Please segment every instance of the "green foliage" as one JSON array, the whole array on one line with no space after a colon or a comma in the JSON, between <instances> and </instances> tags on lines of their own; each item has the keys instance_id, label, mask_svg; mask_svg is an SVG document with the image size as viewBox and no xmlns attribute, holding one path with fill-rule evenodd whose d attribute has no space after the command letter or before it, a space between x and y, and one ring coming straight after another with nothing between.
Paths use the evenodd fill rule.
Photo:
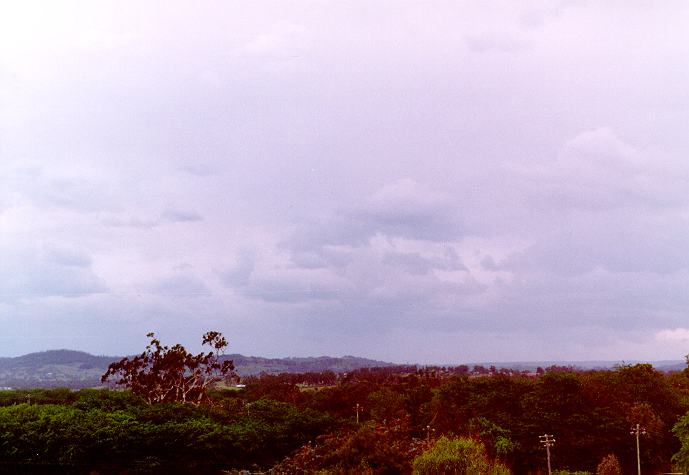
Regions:
<instances>
[{"instance_id":1,"label":"green foliage","mask_svg":"<svg viewBox=\"0 0 689 475\"><path fill-rule=\"evenodd\" d=\"M483 443L492 450L490 451L495 458L504 459L514 452L517 448L517 444L510 439L511 435L509 431L495 424L486 417L477 417L469 421L469 426L472 432L477 433Z\"/></svg>"},{"instance_id":2,"label":"green foliage","mask_svg":"<svg viewBox=\"0 0 689 475\"><path fill-rule=\"evenodd\" d=\"M493 475L512 475L512 472L508 467L501 463L495 463L492 468L490 474Z\"/></svg>"},{"instance_id":3,"label":"green foliage","mask_svg":"<svg viewBox=\"0 0 689 475\"><path fill-rule=\"evenodd\" d=\"M330 414L337 417L346 418L353 418L355 415L355 407L357 403L362 404L368 400L368 395L378 389L375 385L366 382L358 384L346 383L321 390L314 394L311 404L313 408ZM368 408L364 406L364 412L361 417L362 422L368 418Z\"/></svg>"},{"instance_id":4,"label":"green foliage","mask_svg":"<svg viewBox=\"0 0 689 475\"><path fill-rule=\"evenodd\" d=\"M257 401L239 414L228 414L221 407L192 405L179 403L150 405L127 391L83 390L70 393L71 404L17 404L0 407L0 462L7 466L29 467L50 465L60 472L87 473L92 470L181 473L216 473L219 469L268 467L305 443L332 429L333 421L329 416L310 409L301 411L291 405L268 400ZM36 391L34 400L52 394L45 391Z\"/></svg>"},{"instance_id":5,"label":"green foliage","mask_svg":"<svg viewBox=\"0 0 689 475\"><path fill-rule=\"evenodd\" d=\"M448 438L443 436L428 450L414 459L413 464L414 473L418 475L451 473L462 474L490 474L492 467L488 459L485 449L481 443L475 440L467 438Z\"/></svg>"},{"instance_id":6,"label":"green foliage","mask_svg":"<svg viewBox=\"0 0 689 475\"><path fill-rule=\"evenodd\" d=\"M689 472L689 413L681 418L679 420L674 426L672 430L676 437L680 440L681 446L679 450L672 458L675 470L677 470L685 473Z\"/></svg>"},{"instance_id":7,"label":"green foliage","mask_svg":"<svg viewBox=\"0 0 689 475\"><path fill-rule=\"evenodd\" d=\"M22 404L0 408L0 453L3 460L27 463L49 462L70 465L87 463L98 457L115 459L126 452L127 444L123 443L132 426L132 416L119 412L108 413L97 409L82 411L73 407L56 405L35 405Z\"/></svg>"},{"instance_id":8,"label":"green foliage","mask_svg":"<svg viewBox=\"0 0 689 475\"><path fill-rule=\"evenodd\" d=\"M383 388L368 395L368 404L370 408L370 415L374 420L379 421L391 420L405 416L405 399L402 394L389 388Z\"/></svg>"},{"instance_id":9,"label":"green foliage","mask_svg":"<svg viewBox=\"0 0 689 475\"><path fill-rule=\"evenodd\" d=\"M256 378L252 378L246 382L246 388L244 391L245 398L249 400L256 400L264 398L274 399L273 400L295 404L299 404L304 400L304 396L296 384L289 382L278 376L270 375L263 375L260 379Z\"/></svg>"}]
</instances>

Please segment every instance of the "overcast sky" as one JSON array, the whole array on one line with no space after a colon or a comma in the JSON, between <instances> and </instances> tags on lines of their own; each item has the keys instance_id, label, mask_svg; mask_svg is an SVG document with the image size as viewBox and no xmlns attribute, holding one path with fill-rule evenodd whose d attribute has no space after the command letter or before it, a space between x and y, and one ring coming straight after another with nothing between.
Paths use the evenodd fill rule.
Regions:
<instances>
[{"instance_id":1,"label":"overcast sky","mask_svg":"<svg viewBox=\"0 0 689 475\"><path fill-rule=\"evenodd\" d=\"M78 2L3 2L0 7L0 356L12 356L45 349L68 348L99 354L140 353L150 331L196 350L203 331L222 330L236 353L266 356L356 355L397 362L456 363L481 361L681 359L689 350L689 3L682 1L252 1Z\"/></svg>"}]
</instances>

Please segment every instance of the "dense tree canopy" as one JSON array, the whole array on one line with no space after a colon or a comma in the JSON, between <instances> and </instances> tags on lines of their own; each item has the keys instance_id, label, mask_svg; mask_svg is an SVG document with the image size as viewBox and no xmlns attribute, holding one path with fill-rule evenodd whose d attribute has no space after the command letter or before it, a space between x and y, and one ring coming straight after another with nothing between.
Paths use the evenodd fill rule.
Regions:
<instances>
[{"instance_id":1,"label":"dense tree canopy","mask_svg":"<svg viewBox=\"0 0 689 475\"><path fill-rule=\"evenodd\" d=\"M640 441L642 470L646 473L668 471L689 468L689 373L664 374L647 365L625 365L609 371L577 371L565 368L546 369L539 374L496 372L485 374L441 368L390 368L351 372L343 374L260 376L249 379L245 388L207 385L203 398L210 404L184 404L138 391L85 390L76 392L64 389L0 391L0 464L31 466L47 463L66 468L128 469L133 472L180 469L185 473L232 469L265 470L275 468L274 473L349 472L376 474L413 472L413 462L423 454L431 461L451 460L456 447L438 439L472 441L476 457L500 472L524 473L542 471L546 466L546 454L537 436L553 433L558 441L551 451L553 470L610 473L633 473L636 469L635 439L629 428L639 422L647 431ZM136 368L149 368L142 363L165 359L168 353L190 355L163 346L154 339ZM215 351L224 348L224 341L210 336ZM172 377L168 371L162 381Z\"/></svg>"}]
</instances>

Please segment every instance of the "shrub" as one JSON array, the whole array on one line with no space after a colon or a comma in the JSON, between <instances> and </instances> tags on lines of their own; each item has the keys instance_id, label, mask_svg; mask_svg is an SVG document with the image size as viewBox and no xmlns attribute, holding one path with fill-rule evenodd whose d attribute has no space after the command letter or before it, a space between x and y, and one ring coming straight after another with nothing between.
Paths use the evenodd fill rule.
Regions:
<instances>
[{"instance_id":1,"label":"shrub","mask_svg":"<svg viewBox=\"0 0 689 475\"><path fill-rule=\"evenodd\" d=\"M618 458L613 454L609 454L604 457L598 465L596 471L596 475L621 475L622 473L621 467Z\"/></svg>"},{"instance_id":2,"label":"shrub","mask_svg":"<svg viewBox=\"0 0 689 475\"><path fill-rule=\"evenodd\" d=\"M485 448L481 442L468 438L448 438L443 436L428 450L414 459L413 465L414 473L418 475L447 473L464 474L487 474L504 475L509 474L509 470L503 465L499 464L493 465L488 458Z\"/></svg>"}]
</instances>

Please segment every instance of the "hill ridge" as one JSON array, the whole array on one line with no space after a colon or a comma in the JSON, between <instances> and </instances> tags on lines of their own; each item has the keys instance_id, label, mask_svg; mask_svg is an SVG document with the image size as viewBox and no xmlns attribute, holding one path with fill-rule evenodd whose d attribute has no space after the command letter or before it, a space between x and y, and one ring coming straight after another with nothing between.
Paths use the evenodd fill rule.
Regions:
<instances>
[{"instance_id":1,"label":"hill ridge","mask_svg":"<svg viewBox=\"0 0 689 475\"><path fill-rule=\"evenodd\" d=\"M100 376L106 371L109 364L123 358L123 356L97 356L80 350L59 349L34 352L14 357L0 357L0 387L24 388L43 387L61 387L79 388L100 386ZM234 361L237 372L243 377L263 373L275 374L284 373L304 373L308 372L333 371L337 373L346 372L365 367L394 366L392 363L357 357L334 357L328 356L308 357L269 358L257 356L246 356L239 354L230 354L223 357Z\"/></svg>"}]
</instances>

